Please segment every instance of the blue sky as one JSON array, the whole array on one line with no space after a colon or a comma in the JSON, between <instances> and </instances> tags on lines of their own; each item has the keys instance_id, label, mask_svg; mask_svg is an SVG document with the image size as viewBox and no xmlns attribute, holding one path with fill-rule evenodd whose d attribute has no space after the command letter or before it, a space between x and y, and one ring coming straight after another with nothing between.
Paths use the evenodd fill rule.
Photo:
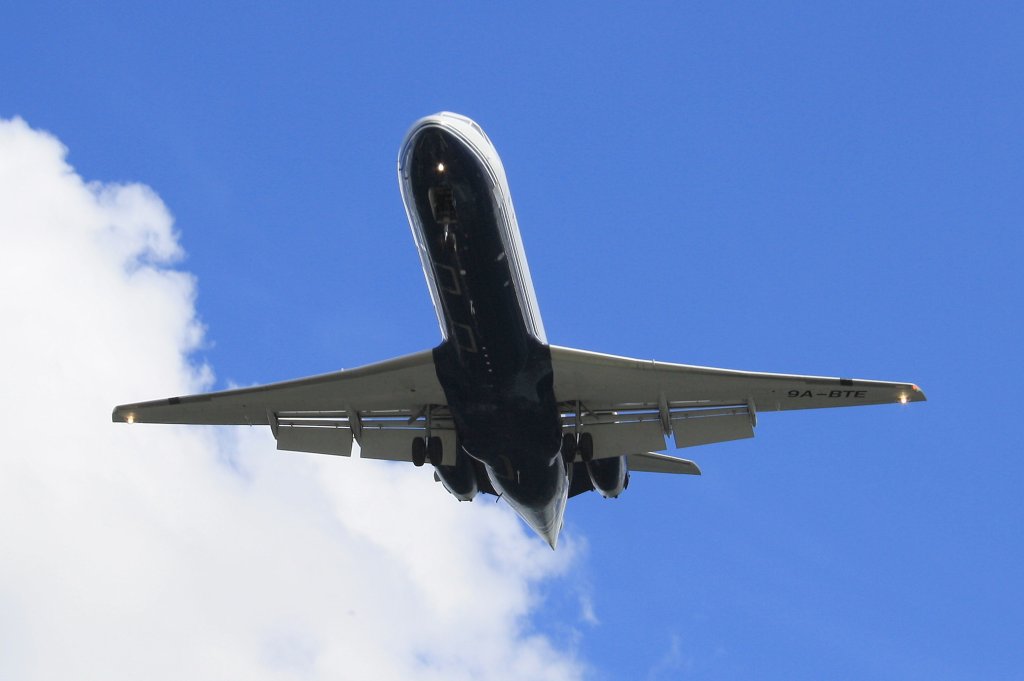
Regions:
<instances>
[{"instance_id":1,"label":"blue sky","mask_svg":"<svg viewBox=\"0 0 1024 681\"><path fill-rule=\"evenodd\" d=\"M439 335L396 185L398 143L415 118L444 109L471 115L488 133L504 160L549 339L554 343L617 354L731 368L914 381L929 394L926 405L762 415L755 440L689 450L705 474L696 480L636 474L626 495L614 502L587 495L569 503L566 530L580 548L567 573L540 580L528 625L577 657L588 678L808 678L948 679L1015 678L1022 666L1022 464L1014 391L1020 380L1022 218L1024 11L1015 3L700 4L487 6L483 3L278 4L66 5L34 2L7 7L0 31L0 118L18 117L60 139L76 172L88 181L144 183L167 205L187 256L175 266L197 277L196 309L207 335L192 360L211 366L217 387L265 382L355 366L434 346ZM155 381L121 403L174 393ZM336 461L335 476L365 476L361 466ZM459 514L482 513L479 502L457 507Z\"/></svg>"}]
</instances>

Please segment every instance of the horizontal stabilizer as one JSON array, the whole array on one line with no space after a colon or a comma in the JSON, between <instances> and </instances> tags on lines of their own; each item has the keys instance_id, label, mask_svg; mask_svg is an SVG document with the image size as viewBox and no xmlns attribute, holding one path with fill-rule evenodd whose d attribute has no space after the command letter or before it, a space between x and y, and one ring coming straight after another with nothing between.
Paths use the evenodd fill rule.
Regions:
<instances>
[{"instance_id":1,"label":"horizontal stabilizer","mask_svg":"<svg viewBox=\"0 0 1024 681\"><path fill-rule=\"evenodd\" d=\"M631 472L647 472L694 475L701 475L700 468L692 461L654 452L639 453L628 456L628 467Z\"/></svg>"}]
</instances>

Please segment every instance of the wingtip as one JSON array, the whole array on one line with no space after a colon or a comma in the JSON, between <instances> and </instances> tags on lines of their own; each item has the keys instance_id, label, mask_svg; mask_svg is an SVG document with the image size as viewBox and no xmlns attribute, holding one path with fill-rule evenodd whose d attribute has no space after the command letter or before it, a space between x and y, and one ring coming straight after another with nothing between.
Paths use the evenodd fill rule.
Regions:
<instances>
[{"instance_id":1,"label":"wingtip","mask_svg":"<svg viewBox=\"0 0 1024 681\"><path fill-rule=\"evenodd\" d=\"M111 417L112 422L117 423L133 423L135 417L134 413L126 409L124 405L119 405L112 410Z\"/></svg>"},{"instance_id":2,"label":"wingtip","mask_svg":"<svg viewBox=\"0 0 1024 681\"><path fill-rule=\"evenodd\" d=\"M910 390L901 393L898 398L898 403L905 404L913 402L923 402L927 401L927 397L921 388L915 384L910 384Z\"/></svg>"}]
</instances>

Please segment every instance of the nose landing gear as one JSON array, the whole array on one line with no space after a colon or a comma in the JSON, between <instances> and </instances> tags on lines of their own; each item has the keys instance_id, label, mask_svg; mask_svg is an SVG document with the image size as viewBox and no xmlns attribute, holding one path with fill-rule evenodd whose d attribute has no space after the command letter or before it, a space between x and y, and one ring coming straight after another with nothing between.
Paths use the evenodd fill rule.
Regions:
<instances>
[{"instance_id":1,"label":"nose landing gear","mask_svg":"<svg viewBox=\"0 0 1024 681\"><path fill-rule=\"evenodd\" d=\"M443 185L432 187L428 191L428 196L433 216L437 223L445 226L457 223L456 204L454 192L452 187Z\"/></svg>"}]
</instances>

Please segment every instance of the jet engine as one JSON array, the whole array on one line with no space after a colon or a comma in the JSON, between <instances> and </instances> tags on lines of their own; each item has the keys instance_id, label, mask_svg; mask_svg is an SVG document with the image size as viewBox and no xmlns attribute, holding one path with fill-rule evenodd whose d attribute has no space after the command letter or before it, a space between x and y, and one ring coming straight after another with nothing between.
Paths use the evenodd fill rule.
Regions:
<instances>
[{"instance_id":1,"label":"jet engine","mask_svg":"<svg viewBox=\"0 0 1024 681\"><path fill-rule=\"evenodd\" d=\"M479 489L473 462L459 447L456 452L456 460L453 466L435 465L435 472L438 479L450 493L460 501L472 501Z\"/></svg>"},{"instance_id":2,"label":"jet engine","mask_svg":"<svg viewBox=\"0 0 1024 681\"><path fill-rule=\"evenodd\" d=\"M585 463L587 471L594 488L605 498L617 498L628 485L629 473L625 455L611 458L593 459Z\"/></svg>"}]
</instances>

